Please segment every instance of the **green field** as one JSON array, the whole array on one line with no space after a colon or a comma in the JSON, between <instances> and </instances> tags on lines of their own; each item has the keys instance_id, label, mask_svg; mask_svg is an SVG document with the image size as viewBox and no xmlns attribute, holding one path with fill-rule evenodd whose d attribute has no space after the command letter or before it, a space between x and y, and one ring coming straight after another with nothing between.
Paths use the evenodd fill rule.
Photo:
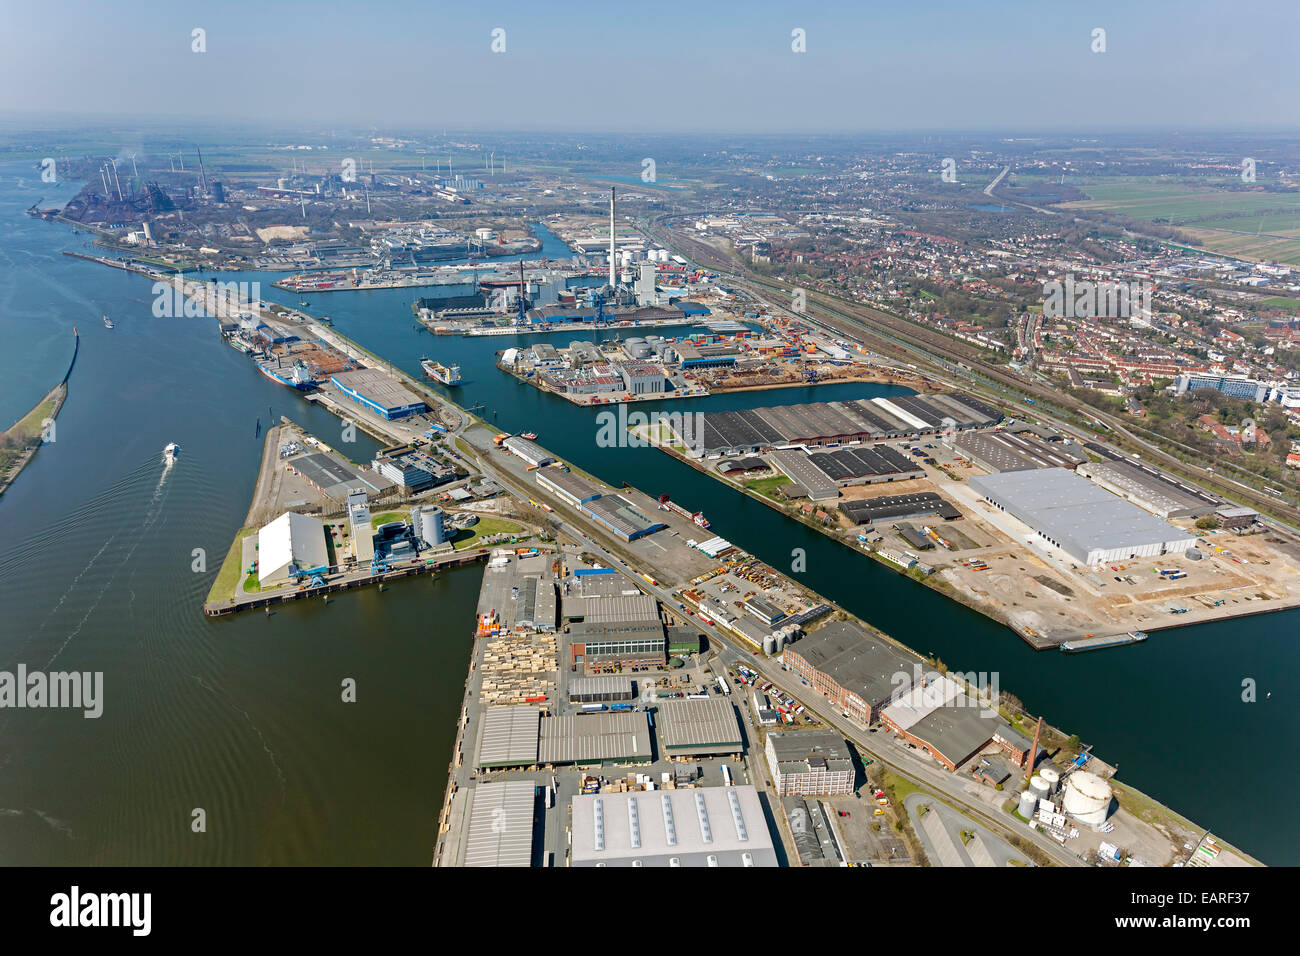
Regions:
<instances>
[{"instance_id":1,"label":"green field","mask_svg":"<svg viewBox=\"0 0 1300 956\"><path fill-rule=\"evenodd\" d=\"M776 489L792 482L787 475L780 474L773 477L751 480L743 482L743 487L756 493L782 503L783 499L777 497L774 493Z\"/></svg>"},{"instance_id":2,"label":"green field","mask_svg":"<svg viewBox=\"0 0 1300 956\"><path fill-rule=\"evenodd\" d=\"M1292 219L1290 209L1300 216L1300 194L1285 194L1218 188L1210 184L1178 182L1164 179L1125 179L1091 179L1078 187L1089 196L1088 200L1062 204L1063 208L1096 209L1118 212L1138 220L1166 220L1176 225L1201 221L1217 220L1227 214L1283 210L1278 219ZM1258 219L1249 219L1250 225L1239 227L1244 231L1254 231L1259 226ZM1241 186L1240 181L1224 176L1223 187Z\"/></svg>"},{"instance_id":3,"label":"green field","mask_svg":"<svg viewBox=\"0 0 1300 956\"><path fill-rule=\"evenodd\" d=\"M254 528L242 528L236 535L234 540L211 588L207 598L208 603L228 600L234 596L236 586L243 575L241 542L245 537L256 532Z\"/></svg>"},{"instance_id":4,"label":"green field","mask_svg":"<svg viewBox=\"0 0 1300 956\"><path fill-rule=\"evenodd\" d=\"M456 550L461 550L473 546L479 539L499 533L511 533L524 534L524 529L516 523L496 518L480 517L479 521L471 528L459 531L453 541Z\"/></svg>"},{"instance_id":5,"label":"green field","mask_svg":"<svg viewBox=\"0 0 1300 956\"><path fill-rule=\"evenodd\" d=\"M1275 193L1239 189L1241 180L1226 172L1219 179L1200 182L1175 181L1169 178L1096 178L1078 186L1089 196L1087 200L1061 204L1062 209L1095 210L1122 214L1136 220L1167 223L1186 232L1200 248L1247 260L1265 260L1300 265L1300 193Z\"/></svg>"},{"instance_id":6,"label":"green field","mask_svg":"<svg viewBox=\"0 0 1300 956\"><path fill-rule=\"evenodd\" d=\"M1289 298L1285 297L1275 297L1262 300L1257 305L1268 308L1289 309L1300 310L1300 299Z\"/></svg>"}]
</instances>

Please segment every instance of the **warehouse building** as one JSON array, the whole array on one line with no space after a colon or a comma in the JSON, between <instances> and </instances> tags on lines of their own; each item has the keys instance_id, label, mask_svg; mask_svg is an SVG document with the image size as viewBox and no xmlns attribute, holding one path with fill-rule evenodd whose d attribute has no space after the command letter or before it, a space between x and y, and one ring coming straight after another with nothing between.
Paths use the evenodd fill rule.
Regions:
<instances>
[{"instance_id":1,"label":"warehouse building","mask_svg":"<svg viewBox=\"0 0 1300 956\"><path fill-rule=\"evenodd\" d=\"M538 467L549 464L555 461L554 457L550 455L543 449L528 439L512 436L502 441L502 447L521 458L529 464Z\"/></svg>"},{"instance_id":2,"label":"warehouse building","mask_svg":"<svg viewBox=\"0 0 1300 956\"><path fill-rule=\"evenodd\" d=\"M835 838L829 819L829 813L819 800L807 801L797 796L789 796L782 799L782 804L789 825L799 862L802 866L825 867L838 867L843 865L842 851Z\"/></svg>"},{"instance_id":3,"label":"warehouse building","mask_svg":"<svg viewBox=\"0 0 1300 956\"><path fill-rule=\"evenodd\" d=\"M330 380L345 396L387 419L392 420L427 411L427 407L421 399L378 369L359 369L337 373Z\"/></svg>"},{"instance_id":4,"label":"warehouse building","mask_svg":"<svg viewBox=\"0 0 1300 956\"><path fill-rule=\"evenodd\" d=\"M849 622L832 621L784 650L783 661L786 667L798 675L803 682L835 704L846 715L864 724L874 723L878 719L881 707L895 695L910 687L915 659L901 650Z\"/></svg>"},{"instance_id":5,"label":"warehouse building","mask_svg":"<svg viewBox=\"0 0 1300 956\"><path fill-rule=\"evenodd\" d=\"M652 735L646 714L634 712L607 713L601 712L570 716L544 717L539 723L538 760L541 765L575 764L585 766L599 766L649 763L652 758Z\"/></svg>"},{"instance_id":6,"label":"warehouse building","mask_svg":"<svg viewBox=\"0 0 1300 956\"><path fill-rule=\"evenodd\" d=\"M796 733L768 733L765 747L768 766L773 778L778 796L831 795L851 793L854 788L855 771L846 743L840 735L832 731L809 731Z\"/></svg>"},{"instance_id":7,"label":"warehouse building","mask_svg":"<svg viewBox=\"0 0 1300 956\"><path fill-rule=\"evenodd\" d=\"M902 739L928 754L952 772L995 742L995 735L1015 733L998 716L996 711L986 707L967 695L963 687L947 677L931 671L916 685L890 703L881 712L882 723Z\"/></svg>"},{"instance_id":8,"label":"warehouse building","mask_svg":"<svg viewBox=\"0 0 1300 956\"><path fill-rule=\"evenodd\" d=\"M618 495L609 495L585 502L579 509L607 529L627 541L633 541L663 529L666 525L647 516L638 509L629 501Z\"/></svg>"},{"instance_id":9,"label":"warehouse building","mask_svg":"<svg viewBox=\"0 0 1300 956\"><path fill-rule=\"evenodd\" d=\"M294 573L328 566L329 562L323 522L319 518L290 512L286 512L259 530L257 553L259 585L264 586L287 582Z\"/></svg>"},{"instance_id":10,"label":"warehouse building","mask_svg":"<svg viewBox=\"0 0 1300 956\"><path fill-rule=\"evenodd\" d=\"M512 780L499 782L480 783L471 789L471 802L463 865L469 867L527 867L533 864L533 841L536 807L536 786L532 780Z\"/></svg>"},{"instance_id":11,"label":"warehouse building","mask_svg":"<svg viewBox=\"0 0 1300 956\"><path fill-rule=\"evenodd\" d=\"M600 489L579 476L554 465L536 470L535 475L538 484L554 493L560 498L574 507L578 507L585 503L601 497L602 493Z\"/></svg>"},{"instance_id":12,"label":"warehouse building","mask_svg":"<svg viewBox=\"0 0 1300 956\"><path fill-rule=\"evenodd\" d=\"M1003 416L993 408L956 392L948 396L920 395L850 401L780 406L730 412L703 412L701 435L679 435L695 456L742 455L785 446L821 447L995 424Z\"/></svg>"},{"instance_id":13,"label":"warehouse building","mask_svg":"<svg viewBox=\"0 0 1300 956\"><path fill-rule=\"evenodd\" d=\"M336 453L331 451L314 453L294 458L288 464L300 475L327 497L337 500L346 499L353 491L364 491L379 498L392 491L395 485L393 481L371 471L361 472Z\"/></svg>"},{"instance_id":14,"label":"warehouse building","mask_svg":"<svg viewBox=\"0 0 1300 956\"><path fill-rule=\"evenodd\" d=\"M896 521L931 516L936 516L946 521L959 519L963 516L957 508L934 492L920 492L906 495L884 496L868 499L847 500L839 504L840 511L855 524L871 525L881 521Z\"/></svg>"},{"instance_id":15,"label":"warehouse building","mask_svg":"<svg viewBox=\"0 0 1300 956\"><path fill-rule=\"evenodd\" d=\"M1091 565L1183 552L1195 545L1195 538L1107 491L1077 473L1061 469L1044 469L971 477L970 488L991 504L1025 524L1036 536L1081 563Z\"/></svg>"},{"instance_id":16,"label":"warehouse building","mask_svg":"<svg viewBox=\"0 0 1300 956\"><path fill-rule=\"evenodd\" d=\"M538 763L538 745L541 714L539 707L523 705L519 706L490 706L484 710L480 721L476 768L481 769L533 766Z\"/></svg>"},{"instance_id":17,"label":"warehouse building","mask_svg":"<svg viewBox=\"0 0 1300 956\"><path fill-rule=\"evenodd\" d=\"M1162 518L1197 517L1209 514L1222 504L1220 500L1136 463L1125 459L1095 463L1086 463L1078 467L1077 472L1103 488Z\"/></svg>"},{"instance_id":18,"label":"warehouse building","mask_svg":"<svg viewBox=\"0 0 1300 956\"><path fill-rule=\"evenodd\" d=\"M529 705L489 706L481 718L478 757L474 765L478 769L497 769L566 764L591 766L650 762L652 755L652 742L647 715L635 712L582 714L564 717L542 716L539 707Z\"/></svg>"},{"instance_id":19,"label":"warehouse building","mask_svg":"<svg viewBox=\"0 0 1300 956\"><path fill-rule=\"evenodd\" d=\"M572 803L572 867L776 867L779 863L757 791L751 786L737 786L576 795Z\"/></svg>"},{"instance_id":20,"label":"warehouse building","mask_svg":"<svg viewBox=\"0 0 1300 956\"><path fill-rule=\"evenodd\" d=\"M568 698L571 703L607 703L632 701L636 697L631 679L618 676L575 677L568 682Z\"/></svg>"},{"instance_id":21,"label":"warehouse building","mask_svg":"<svg viewBox=\"0 0 1300 956\"><path fill-rule=\"evenodd\" d=\"M743 751L742 735L735 708L725 696L705 699L663 700L658 702L658 723L663 737L664 751L667 756L708 756L739 753Z\"/></svg>"},{"instance_id":22,"label":"warehouse building","mask_svg":"<svg viewBox=\"0 0 1300 956\"><path fill-rule=\"evenodd\" d=\"M974 432L959 434L949 443L961 454L977 466L989 472L997 472L1058 467L1072 469L1089 460L1077 446L1047 442L1032 433L1016 434L1005 432Z\"/></svg>"},{"instance_id":23,"label":"warehouse building","mask_svg":"<svg viewBox=\"0 0 1300 956\"><path fill-rule=\"evenodd\" d=\"M555 583L548 577L527 576L519 580L515 611L515 626L520 627L528 627L540 632L553 633L557 625L558 604Z\"/></svg>"},{"instance_id":24,"label":"warehouse building","mask_svg":"<svg viewBox=\"0 0 1300 956\"><path fill-rule=\"evenodd\" d=\"M637 590L629 594L621 593L610 596L587 596L581 602L581 619L569 625L567 634L573 670L585 665L599 665L653 663L662 664L666 659L667 642L656 599ZM601 582L600 587L608 587L609 580L619 584L618 577L598 576L593 579ZM574 619L569 606L573 601L566 599L565 616L569 621Z\"/></svg>"}]
</instances>

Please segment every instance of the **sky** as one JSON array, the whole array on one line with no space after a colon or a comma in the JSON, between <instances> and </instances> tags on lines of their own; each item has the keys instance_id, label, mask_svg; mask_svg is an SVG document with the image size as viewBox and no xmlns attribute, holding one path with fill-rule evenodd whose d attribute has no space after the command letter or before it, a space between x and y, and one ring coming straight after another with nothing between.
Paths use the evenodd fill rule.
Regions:
<instances>
[{"instance_id":1,"label":"sky","mask_svg":"<svg viewBox=\"0 0 1300 956\"><path fill-rule=\"evenodd\" d=\"M655 0L447 3L434 0L223 0L219 3L184 0L0 0L0 110L54 123L67 116L149 116L315 125L510 130L787 133L934 130L1295 129L1300 73L1294 68L1300 13L1298 0L1089 0L1088 4L1051 0L820 0L800 3ZM204 51L195 51L194 30L203 30Z\"/></svg>"}]
</instances>

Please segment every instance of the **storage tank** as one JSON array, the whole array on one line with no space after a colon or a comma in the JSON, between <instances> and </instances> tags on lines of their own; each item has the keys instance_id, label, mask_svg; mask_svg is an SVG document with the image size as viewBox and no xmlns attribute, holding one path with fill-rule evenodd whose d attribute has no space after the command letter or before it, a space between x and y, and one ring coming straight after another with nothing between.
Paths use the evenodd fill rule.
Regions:
<instances>
[{"instance_id":1,"label":"storage tank","mask_svg":"<svg viewBox=\"0 0 1300 956\"><path fill-rule=\"evenodd\" d=\"M1109 813L1112 791L1110 785L1100 777L1088 771L1076 770L1066 780L1064 789L1063 812L1084 825L1098 827L1104 823Z\"/></svg>"},{"instance_id":2,"label":"storage tank","mask_svg":"<svg viewBox=\"0 0 1300 956\"><path fill-rule=\"evenodd\" d=\"M775 649L778 654L783 650L786 643L785 634L778 632L773 635L775 645Z\"/></svg>"},{"instance_id":3,"label":"storage tank","mask_svg":"<svg viewBox=\"0 0 1300 956\"><path fill-rule=\"evenodd\" d=\"M633 262L633 252L625 250L620 253L620 263L622 267L626 268Z\"/></svg>"},{"instance_id":4,"label":"storage tank","mask_svg":"<svg viewBox=\"0 0 1300 956\"><path fill-rule=\"evenodd\" d=\"M423 547L430 547L445 543L448 539L445 528L443 508L435 505L422 505L411 509L411 526L416 538L420 541Z\"/></svg>"},{"instance_id":5,"label":"storage tank","mask_svg":"<svg viewBox=\"0 0 1300 956\"><path fill-rule=\"evenodd\" d=\"M772 656L775 651L775 639L771 634L763 638L763 651L766 656Z\"/></svg>"},{"instance_id":6,"label":"storage tank","mask_svg":"<svg viewBox=\"0 0 1300 956\"><path fill-rule=\"evenodd\" d=\"M635 276L633 272L626 269L620 272L619 279L620 282L625 285L631 285L635 280Z\"/></svg>"},{"instance_id":7,"label":"storage tank","mask_svg":"<svg viewBox=\"0 0 1300 956\"><path fill-rule=\"evenodd\" d=\"M1021 816L1027 819L1033 819L1037 806L1037 799L1031 790L1025 790L1020 795L1017 811Z\"/></svg>"},{"instance_id":8,"label":"storage tank","mask_svg":"<svg viewBox=\"0 0 1300 956\"><path fill-rule=\"evenodd\" d=\"M1029 792L1033 794L1035 800L1045 799L1049 796L1048 786L1041 776L1035 775L1030 779Z\"/></svg>"},{"instance_id":9,"label":"storage tank","mask_svg":"<svg viewBox=\"0 0 1300 956\"><path fill-rule=\"evenodd\" d=\"M1058 771L1050 767L1045 767L1039 771L1039 775L1048 787L1049 795L1057 792L1058 787L1060 780L1060 775Z\"/></svg>"}]
</instances>

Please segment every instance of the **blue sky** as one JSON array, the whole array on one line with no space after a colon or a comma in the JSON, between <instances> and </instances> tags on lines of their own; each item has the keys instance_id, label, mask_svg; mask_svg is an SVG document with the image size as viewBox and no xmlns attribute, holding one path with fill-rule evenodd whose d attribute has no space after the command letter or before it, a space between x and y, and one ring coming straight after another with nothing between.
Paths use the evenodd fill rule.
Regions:
<instances>
[{"instance_id":1,"label":"blue sky","mask_svg":"<svg viewBox=\"0 0 1300 956\"><path fill-rule=\"evenodd\" d=\"M500 2L225 0L221 3L63 0L0 0L0 112L179 116L340 126L661 131L725 130L779 133L925 129L1294 128L1300 89L1295 63L1300 4L1292 0L1138 0L1079 3L924 0L906 5L878 0L803 2ZM206 30L207 53L191 52L192 29ZM1092 53L1092 30L1106 29L1106 53ZM493 28L505 29L505 53L491 52ZM791 51L793 29L806 32L806 53Z\"/></svg>"}]
</instances>

